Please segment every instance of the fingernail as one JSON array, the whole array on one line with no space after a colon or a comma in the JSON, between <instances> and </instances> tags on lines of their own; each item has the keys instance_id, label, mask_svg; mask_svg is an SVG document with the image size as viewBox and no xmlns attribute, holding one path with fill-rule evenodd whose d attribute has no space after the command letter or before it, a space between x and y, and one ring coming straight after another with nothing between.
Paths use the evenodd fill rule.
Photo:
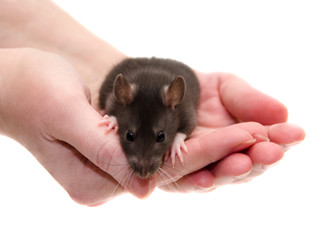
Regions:
<instances>
[{"instance_id":1,"label":"fingernail","mask_svg":"<svg viewBox=\"0 0 328 240\"><path fill-rule=\"evenodd\" d=\"M265 169L264 165L262 164L254 164L253 167L253 171L259 172L263 172Z\"/></svg>"},{"instance_id":2,"label":"fingernail","mask_svg":"<svg viewBox=\"0 0 328 240\"><path fill-rule=\"evenodd\" d=\"M220 186L232 183L234 180L234 178L230 176L229 177L227 176L222 176L216 179L215 180L215 186Z\"/></svg>"},{"instance_id":3,"label":"fingernail","mask_svg":"<svg viewBox=\"0 0 328 240\"><path fill-rule=\"evenodd\" d=\"M280 162L278 161L276 162L275 162L271 164L268 165L260 164L253 165L253 170L258 172L262 172L267 170L275 166Z\"/></svg>"},{"instance_id":4,"label":"fingernail","mask_svg":"<svg viewBox=\"0 0 328 240\"><path fill-rule=\"evenodd\" d=\"M280 145L284 151L285 152L287 152L290 148L292 146L290 146L286 144L281 144L283 145Z\"/></svg>"},{"instance_id":5,"label":"fingernail","mask_svg":"<svg viewBox=\"0 0 328 240\"><path fill-rule=\"evenodd\" d=\"M290 148L299 144L304 141L302 140L298 141L296 141L292 143L288 144L283 144L281 145L285 151L285 152L289 150Z\"/></svg>"},{"instance_id":6,"label":"fingernail","mask_svg":"<svg viewBox=\"0 0 328 240\"><path fill-rule=\"evenodd\" d=\"M224 185L232 183L236 181L242 180L247 178L248 176L252 171L252 169L249 170L249 171L240 175L236 176L227 176L221 177L217 179L216 178L215 185L217 186Z\"/></svg>"},{"instance_id":7,"label":"fingernail","mask_svg":"<svg viewBox=\"0 0 328 240\"><path fill-rule=\"evenodd\" d=\"M233 179L234 181L239 180L245 179L251 172L252 170L251 168L249 171L245 173L238 176L234 176Z\"/></svg>"},{"instance_id":8,"label":"fingernail","mask_svg":"<svg viewBox=\"0 0 328 240\"><path fill-rule=\"evenodd\" d=\"M249 147L250 146L254 144L257 140L254 138L247 140L239 144L235 147L232 150L232 151L237 152Z\"/></svg>"},{"instance_id":9,"label":"fingernail","mask_svg":"<svg viewBox=\"0 0 328 240\"><path fill-rule=\"evenodd\" d=\"M202 187L198 186L199 187L195 188L196 191L201 192L209 192L214 190L218 187L215 186L213 186L206 188L207 187Z\"/></svg>"},{"instance_id":10,"label":"fingernail","mask_svg":"<svg viewBox=\"0 0 328 240\"><path fill-rule=\"evenodd\" d=\"M270 139L266 136L264 136L260 134L254 134L253 136L257 141L261 141L270 142Z\"/></svg>"}]
</instances>

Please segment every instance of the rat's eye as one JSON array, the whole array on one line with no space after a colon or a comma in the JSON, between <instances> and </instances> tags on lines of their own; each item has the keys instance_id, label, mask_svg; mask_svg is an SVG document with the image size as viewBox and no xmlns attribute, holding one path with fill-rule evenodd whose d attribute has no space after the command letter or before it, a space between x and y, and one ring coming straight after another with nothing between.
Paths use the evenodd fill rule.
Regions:
<instances>
[{"instance_id":1,"label":"rat's eye","mask_svg":"<svg viewBox=\"0 0 328 240\"><path fill-rule=\"evenodd\" d=\"M160 131L157 136L156 141L159 142L163 142L165 139L165 133L162 131Z\"/></svg>"},{"instance_id":2,"label":"rat's eye","mask_svg":"<svg viewBox=\"0 0 328 240\"><path fill-rule=\"evenodd\" d=\"M134 135L132 131L131 130L127 130L129 131L126 133L126 139L129 141L133 142L134 140Z\"/></svg>"}]
</instances>

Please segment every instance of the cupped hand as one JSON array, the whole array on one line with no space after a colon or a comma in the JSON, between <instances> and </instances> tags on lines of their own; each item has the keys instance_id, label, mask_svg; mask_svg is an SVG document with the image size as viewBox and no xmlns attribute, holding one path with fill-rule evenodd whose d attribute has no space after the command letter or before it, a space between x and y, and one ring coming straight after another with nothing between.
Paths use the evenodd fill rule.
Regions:
<instances>
[{"instance_id":1,"label":"cupped hand","mask_svg":"<svg viewBox=\"0 0 328 240\"><path fill-rule=\"evenodd\" d=\"M28 149L49 172L66 190L74 200L83 204L92 205L101 203L125 191L118 182L123 178L118 170L122 161L126 161L117 136L110 134L105 134L104 128L98 126L101 116L90 104L90 91L83 83L74 68L65 60L57 55L32 49L0 49L0 60L2 64L0 70L0 132L14 138ZM133 182L127 190L140 197L147 195L155 186L146 181L129 179ZM110 163L114 167L109 167Z\"/></svg>"},{"instance_id":2,"label":"cupped hand","mask_svg":"<svg viewBox=\"0 0 328 240\"><path fill-rule=\"evenodd\" d=\"M102 116L90 105L91 95L89 89L83 84L74 68L64 59L56 55L31 49L1 49L0 54L1 62L0 131L18 141L28 149L49 172L66 190L75 201L89 205L97 205L127 190L139 197L146 197L156 187L156 178L151 181L137 179L129 169L117 136L112 134L105 134L105 128L98 126ZM299 128L281 124L264 127L261 123L268 125L286 121L287 113L283 105L251 88L241 80L231 75L221 74L199 75L201 86L201 100L198 119L199 125L187 143L189 151L185 156L185 166L177 164L174 170L168 162L162 169L157 179L163 188L170 189L172 185L179 186L179 191L187 191L212 188L219 184L228 183L227 179L235 179L250 172L256 166L263 166L272 164L281 158L283 153L282 148L277 144L287 144L304 139L304 132ZM252 122L236 123L249 120L261 122ZM237 153L247 148L247 152ZM170 183L175 179L177 183Z\"/></svg>"},{"instance_id":3,"label":"cupped hand","mask_svg":"<svg viewBox=\"0 0 328 240\"><path fill-rule=\"evenodd\" d=\"M277 162L283 157L286 146L303 140L305 136L304 130L299 127L286 123L288 115L287 109L283 104L253 88L241 79L231 74L223 73L214 73L208 74L198 73L201 89L200 104L198 114L198 125L190 139L186 141L188 153L184 155L185 162L184 166L178 164L173 170L168 163L160 171L158 180L163 189L170 191L180 191L184 192L209 190L221 185L238 181L247 181L260 174L271 165Z\"/></svg>"},{"instance_id":4,"label":"cupped hand","mask_svg":"<svg viewBox=\"0 0 328 240\"><path fill-rule=\"evenodd\" d=\"M275 100L264 95L248 86L245 82L230 74L198 74L201 85L201 101L198 118L199 124L192 136L187 142L188 153L184 155L185 166L177 164L173 170L169 162L165 164L157 179L151 181L142 181L135 179L127 169L126 161L117 137L104 134L105 128L96 126L101 118L100 114L91 107L89 101L91 88L91 98L95 100L101 82L97 81L108 71L108 67L118 62L124 55L89 32L51 2L46 1L41 3L27 2L20 4L2 4L1 39L0 45L9 49L0 49L0 132L17 140L32 152L40 162L77 202L90 205L100 203L126 190L139 197L147 196L156 187L156 180L165 188L170 189L172 180L179 180L172 186L179 186L178 191L191 191L211 188L254 173L254 169L261 170L280 159L283 154L283 145L304 139L303 129L283 123L287 117L286 108ZM26 46L53 52L68 59L69 63L59 56L30 49L13 49ZM49 26L58 26L58 21L67 23L55 31L49 32ZM80 81L80 74L89 89Z\"/></svg>"}]
</instances>

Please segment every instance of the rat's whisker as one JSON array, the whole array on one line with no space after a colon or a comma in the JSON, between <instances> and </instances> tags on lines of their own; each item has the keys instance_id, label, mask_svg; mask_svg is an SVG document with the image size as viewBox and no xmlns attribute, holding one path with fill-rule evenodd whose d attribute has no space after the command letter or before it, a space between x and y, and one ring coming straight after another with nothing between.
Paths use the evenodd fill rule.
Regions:
<instances>
[{"instance_id":1,"label":"rat's whisker","mask_svg":"<svg viewBox=\"0 0 328 240\"><path fill-rule=\"evenodd\" d=\"M169 172L164 169L160 168L158 172L161 177L162 177L164 181L164 185L166 185L169 189L169 190L173 192L174 191L178 191L180 188L177 182L176 181Z\"/></svg>"},{"instance_id":2,"label":"rat's whisker","mask_svg":"<svg viewBox=\"0 0 328 240\"><path fill-rule=\"evenodd\" d=\"M167 191L171 192L175 192L177 191L176 188L173 187L172 182L167 175L162 172L162 169L158 169L160 170L157 172L161 179L163 179L163 181L160 186L161 188L161 186Z\"/></svg>"},{"instance_id":3,"label":"rat's whisker","mask_svg":"<svg viewBox=\"0 0 328 240\"><path fill-rule=\"evenodd\" d=\"M168 173L168 172L161 168L159 168L157 173L161 176L164 181L165 184L168 184L172 182L173 181L175 180L171 178L173 177Z\"/></svg>"},{"instance_id":4,"label":"rat's whisker","mask_svg":"<svg viewBox=\"0 0 328 240\"><path fill-rule=\"evenodd\" d=\"M122 175L124 176L121 180L117 180L118 183L117 184L115 188L112 193L112 195L115 194L116 190L120 187L124 188L124 182L126 181L125 179L127 178L126 175ZM116 173L112 174L112 177L116 178L121 172L127 169L126 167L123 167L119 169ZM129 169L128 167L128 171L129 173Z\"/></svg>"},{"instance_id":5,"label":"rat's whisker","mask_svg":"<svg viewBox=\"0 0 328 240\"><path fill-rule=\"evenodd\" d=\"M124 188L126 188L126 186L129 176L129 169L127 169L126 173L125 173L120 181L121 186ZM126 170L125 168L124 170Z\"/></svg>"},{"instance_id":6,"label":"rat's whisker","mask_svg":"<svg viewBox=\"0 0 328 240\"><path fill-rule=\"evenodd\" d=\"M111 194L111 196L114 196L116 192L121 185L118 181L114 189Z\"/></svg>"},{"instance_id":7,"label":"rat's whisker","mask_svg":"<svg viewBox=\"0 0 328 240\"><path fill-rule=\"evenodd\" d=\"M123 187L126 189L127 189L133 193L134 193L134 191L132 187L131 188L134 176L134 173L132 169L130 167L127 175L126 182L125 182Z\"/></svg>"},{"instance_id":8,"label":"rat's whisker","mask_svg":"<svg viewBox=\"0 0 328 240\"><path fill-rule=\"evenodd\" d=\"M114 167L123 166L127 166L130 164L126 163L120 163L116 164L109 164L109 167Z\"/></svg>"},{"instance_id":9,"label":"rat's whisker","mask_svg":"<svg viewBox=\"0 0 328 240\"><path fill-rule=\"evenodd\" d=\"M165 167L166 171L171 174L172 177L175 176L174 179L177 180L182 177L186 175L187 173L181 170L175 169L177 168L171 168L173 167L169 164L164 162L162 167L161 168L164 169L163 167Z\"/></svg>"},{"instance_id":10,"label":"rat's whisker","mask_svg":"<svg viewBox=\"0 0 328 240\"><path fill-rule=\"evenodd\" d=\"M126 166L130 164L126 161L115 161L115 163L112 162L114 161L108 163L109 167L124 166Z\"/></svg>"},{"instance_id":11,"label":"rat's whisker","mask_svg":"<svg viewBox=\"0 0 328 240\"><path fill-rule=\"evenodd\" d=\"M158 169L157 173L163 181L164 184L169 184L171 182L163 172L162 174L162 169Z\"/></svg>"},{"instance_id":12,"label":"rat's whisker","mask_svg":"<svg viewBox=\"0 0 328 240\"><path fill-rule=\"evenodd\" d=\"M129 167L124 166L120 168L116 168L118 169L114 174L113 172L112 177L117 178L115 177L119 176L119 174L123 172L125 170L129 170ZM125 175L124 173L123 175Z\"/></svg>"}]
</instances>

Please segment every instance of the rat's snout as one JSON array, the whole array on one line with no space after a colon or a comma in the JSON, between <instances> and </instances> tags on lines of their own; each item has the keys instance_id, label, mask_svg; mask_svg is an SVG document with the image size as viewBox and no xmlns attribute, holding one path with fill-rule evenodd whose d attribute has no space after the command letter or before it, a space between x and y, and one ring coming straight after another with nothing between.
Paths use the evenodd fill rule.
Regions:
<instances>
[{"instance_id":1,"label":"rat's snout","mask_svg":"<svg viewBox=\"0 0 328 240\"><path fill-rule=\"evenodd\" d=\"M135 173L137 175L141 178L146 179L152 176L158 170L161 165L161 161L155 161L143 159L139 159L135 158L133 159L129 159L132 161L129 161L132 169Z\"/></svg>"}]
</instances>

